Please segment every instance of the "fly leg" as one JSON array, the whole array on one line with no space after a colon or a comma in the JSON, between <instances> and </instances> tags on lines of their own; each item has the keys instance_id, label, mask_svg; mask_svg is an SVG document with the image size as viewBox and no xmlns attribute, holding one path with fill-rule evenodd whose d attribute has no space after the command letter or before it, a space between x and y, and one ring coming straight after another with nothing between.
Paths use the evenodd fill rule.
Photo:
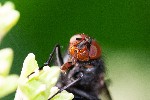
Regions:
<instances>
[{"instance_id":1,"label":"fly leg","mask_svg":"<svg viewBox=\"0 0 150 100\"><path fill-rule=\"evenodd\" d=\"M100 95L102 99L103 98L105 100L112 100L112 98L109 91L107 86L105 82L103 86L101 89Z\"/></svg>"},{"instance_id":2,"label":"fly leg","mask_svg":"<svg viewBox=\"0 0 150 100\"><path fill-rule=\"evenodd\" d=\"M65 90L76 83L77 82L81 80L83 76L83 73L81 71L78 75L77 79L67 85L63 87L56 93L47 100L50 100L59 93L60 93L64 90Z\"/></svg>"},{"instance_id":3,"label":"fly leg","mask_svg":"<svg viewBox=\"0 0 150 100\"><path fill-rule=\"evenodd\" d=\"M49 66L53 58L54 54L56 54L56 55L58 66L61 66L63 64L63 60L60 50L60 45L58 44L56 44L48 59L44 64L43 66L38 69L41 70L42 70L44 66ZM33 74L36 72L32 72L32 73L28 75L28 77Z\"/></svg>"},{"instance_id":4,"label":"fly leg","mask_svg":"<svg viewBox=\"0 0 150 100\"><path fill-rule=\"evenodd\" d=\"M44 66L40 68L41 71L45 65L46 67L47 66L50 65L50 64L53 58L55 52L56 54L56 55L58 66L61 66L63 64L63 60L60 50L60 45L58 44L56 44L53 50L48 59L44 64Z\"/></svg>"}]
</instances>

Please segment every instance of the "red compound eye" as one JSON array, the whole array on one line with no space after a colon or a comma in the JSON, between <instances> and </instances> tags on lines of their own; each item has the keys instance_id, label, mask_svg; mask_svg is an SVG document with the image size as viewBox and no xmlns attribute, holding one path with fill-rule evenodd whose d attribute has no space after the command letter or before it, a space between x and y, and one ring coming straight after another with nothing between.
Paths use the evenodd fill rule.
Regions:
<instances>
[{"instance_id":1,"label":"red compound eye","mask_svg":"<svg viewBox=\"0 0 150 100\"><path fill-rule=\"evenodd\" d=\"M93 39L90 47L90 52L89 53L90 59L96 59L100 57L101 55L101 49L97 42L94 40Z\"/></svg>"}]
</instances>

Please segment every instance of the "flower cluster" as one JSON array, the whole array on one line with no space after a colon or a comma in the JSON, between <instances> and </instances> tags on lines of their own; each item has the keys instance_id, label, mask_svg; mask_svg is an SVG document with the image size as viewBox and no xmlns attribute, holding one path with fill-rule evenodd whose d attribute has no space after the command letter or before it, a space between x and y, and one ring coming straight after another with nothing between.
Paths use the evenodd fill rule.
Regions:
<instances>
[{"instance_id":1,"label":"flower cluster","mask_svg":"<svg viewBox=\"0 0 150 100\"><path fill-rule=\"evenodd\" d=\"M10 48L7 48L0 50L0 98L1 98L9 94L10 93L14 92L16 90L17 86L18 75L12 74L13 75L9 75L9 74L11 67L13 59L13 50ZM18 20L20 15L18 11L14 9L14 4L11 2L7 2L2 6L0 3L0 43L2 39L7 32L16 24ZM10 83L11 81L11 85Z\"/></svg>"}]
</instances>

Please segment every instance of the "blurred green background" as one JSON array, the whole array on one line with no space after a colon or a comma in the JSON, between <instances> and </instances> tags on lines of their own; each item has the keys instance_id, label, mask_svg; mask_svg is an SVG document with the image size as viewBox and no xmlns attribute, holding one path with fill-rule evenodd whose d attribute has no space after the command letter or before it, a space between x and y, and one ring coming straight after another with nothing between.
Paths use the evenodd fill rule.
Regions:
<instances>
[{"instance_id":1,"label":"blurred green background","mask_svg":"<svg viewBox=\"0 0 150 100\"><path fill-rule=\"evenodd\" d=\"M62 51L63 53L67 48L70 37L76 33L85 33L94 38L100 43L103 51L103 55L105 60L108 71L107 72L107 77L111 79L110 89L112 96L115 100L150 100L150 61L150 1L148 0L97 0L33 0L10 0L15 3L16 9L20 11L21 15L18 24L7 34L3 40L0 48L4 48L9 47L13 48L15 54L12 68L11 73L15 73L20 74L23 62L28 53L33 52L36 56L36 58L40 66L46 61L55 44L58 43L63 46ZM13 100L15 94L11 94L4 98L4 100ZM0 0L3 3L8 0Z\"/></svg>"}]
</instances>

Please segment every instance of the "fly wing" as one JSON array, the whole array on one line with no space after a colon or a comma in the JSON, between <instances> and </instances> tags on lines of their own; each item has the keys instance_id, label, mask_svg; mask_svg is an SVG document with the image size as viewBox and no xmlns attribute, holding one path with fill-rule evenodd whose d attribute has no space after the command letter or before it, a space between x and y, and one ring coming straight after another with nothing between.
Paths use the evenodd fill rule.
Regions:
<instances>
[{"instance_id":1,"label":"fly wing","mask_svg":"<svg viewBox=\"0 0 150 100\"><path fill-rule=\"evenodd\" d=\"M99 83L100 89L99 87L100 91L97 92L100 94L99 97L101 100L112 100L111 94L110 93L108 87L110 84L111 80L109 79L105 80L104 78L105 74L103 73L102 72L99 76Z\"/></svg>"},{"instance_id":2,"label":"fly wing","mask_svg":"<svg viewBox=\"0 0 150 100\"><path fill-rule=\"evenodd\" d=\"M101 100L112 100L112 98L108 89L108 87L105 81L102 87L100 92L100 96Z\"/></svg>"}]
</instances>

